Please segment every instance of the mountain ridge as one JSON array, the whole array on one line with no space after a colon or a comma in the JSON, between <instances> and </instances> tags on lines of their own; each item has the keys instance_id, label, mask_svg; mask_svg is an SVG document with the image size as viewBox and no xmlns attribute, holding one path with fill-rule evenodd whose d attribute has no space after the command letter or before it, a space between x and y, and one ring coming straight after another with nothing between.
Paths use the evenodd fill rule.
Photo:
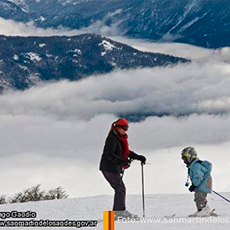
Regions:
<instances>
[{"instance_id":1,"label":"mountain ridge","mask_svg":"<svg viewBox=\"0 0 230 230\"><path fill-rule=\"evenodd\" d=\"M91 75L95 75L99 74L108 73L116 69L130 69L172 65L176 64L180 62L185 63L190 61L186 59L158 53L142 52L122 43L116 42L103 36L92 34L82 34L84 35L73 36L29 37L24 37L0 36L0 82L1 90L8 88L20 89L23 90L28 88L40 81L45 81L67 79L71 81L81 79Z\"/></svg>"}]
</instances>

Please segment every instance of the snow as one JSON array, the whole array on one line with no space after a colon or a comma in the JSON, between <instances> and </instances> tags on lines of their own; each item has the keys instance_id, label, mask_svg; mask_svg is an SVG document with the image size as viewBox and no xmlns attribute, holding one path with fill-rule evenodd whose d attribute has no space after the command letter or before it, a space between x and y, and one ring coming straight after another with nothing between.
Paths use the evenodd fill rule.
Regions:
<instances>
[{"instance_id":1,"label":"snow","mask_svg":"<svg viewBox=\"0 0 230 230\"><path fill-rule=\"evenodd\" d=\"M25 54L30 58L31 61L37 61L38 62L42 60L42 57L41 59L37 53L30 52Z\"/></svg>"},{"instance_id":2,"label":"snow","mask_svg":"<svg viewBox=\"0 0 230 230\"><path fill-rule=\"evenodd\" d=\"M185 8L184 17L185 17L192 11L197 11L198 7L199 9L199 3L202 1L198 0L191 0L193 1L189 1L187 6Z\"/></svg>"},{"instance_id":3,"label":"snow","mask_svg":"<svg viewBox=\"0 0 230 230\"><path fill-rule=\"evenodd\" d=\"M101 45L103 45L105 50L108 51L110 51L114 49L115 48L117 47L115 46L109 42L105 40L103 40L102 43L98 44Z\"/></svg>"},{"instance_id":4,"label":"snow","mask_svg":"<svg viewBox=\"0 0 230 230\"><path fill-rule=\"evenodd\" d=\"M114 49L122 49L120 48L115 46L108 41L104 40L103 39L102 43L99 44L99 46L103 46L105 51L103 52L101 52L101 56L107 55L105 54L109 51L112 51Z\"/></svg>"},{"instance_id":5,"label":"snow","mask_svg":"<svg viewBox=\"0 0 230 230\"><path fill-rule=\"evenodd\" d=\"M59 0L58 3L60 3L64 6L68 5L69 4L77 5L85 2L89 2L93 0L76 0L78 1L74 0L68 0L62 1L64 0Z\"/></svg>"},{"instance_id":6,"label":"snow","mask_svg":"<svg viewBox=\"0 0 230 230\"><path fill-rule=\"evenodd\" d=\"M115 62L111 62L110 64L115 67L117 67L117 63Z\"/></svg>"},{"instance_id":7,"label":"snow","mask_svg":"<svg viewBox=\"0 0 230 230\"><path fill-rule=\"evenodd\" d=\"M73 53L73 57L79 57L77 56L82 55L82 51L79 49L73 49L75 50L70 50L66 52L69 53Z\"/></svg>"},{"instance_id":8,"label":"snow","mask_svg":"<svg viewBox=\"0 0 230 230\"><path fill-rule=\"evenodd\" d=\"M21 10L27 13L28 13L28 9L27 5L26 5L24 0L7 0L11 2L12 2L17 5L17 6L21 8Z\"/></svg>"},{"instance_id":9,"label":"snow","mask_svg":"<svg viewBox=\"0 0 230 230\"><path fill-rule=\"evenodd\" d=\"M74 52L80 55L82 55L82 51L79 49L75 49Z\"/></svg>"},{"instance_id":10,"label":"snow","mask_svg":"<svg viewBox=\"0 0 230 230\"><path fill-rule=\"evenodd\" d=\"M19 65L19 66L22 70L27 71L29 69L25 66Z\"/></svg>"},{"instance_id":11,"label":"snow","mask_svg":"<svg viewBox=\"0 0 230 230\"><path fill-rule=\"evenodd\" d=\"M201 18L199 17L198 17L194 18L194 19L183 26L182 27L180 30L181 31L185 30L195 23Z\"/></svg>"},{"instance_id":12,"label":"snow","mask_svg":"<svg viewBox=\"0 0 230 230\"><path fill-rule=\"evenodd\" d=\"M227 229L230 222L230 204L225 201L214 194L208 195L209 206L216 209L216 211L219 215L218 217L198 218L187 218L187 216L195 211L195 205L193 201L193 194L189 193L190 194L145 195L145 209L146 217L141 219L139 222L131 221L115 221L115 230L143 230L141 229L150 230L154 229L161 230L176 230L181 229L194 230L198 229L207 230L205 229L214 230L223 230ZM36 218L22 219L25 220L42 220L79 220L100 220L96 228L82 228L85 229L92 229L103 230L103 225L102 221L103 215L103 211L107 210L111 210L113 200L112 196L100 195L102 196L69 199L48 201L33 202L27 203L1 205L1 212L12 212L10 211L27 212L29 211L37 214ZM127 209L131 212L137 214L142 218L142 195L127 195ZM171 215L176 214L175 218L165 218L165 216L173 216ZM230 198L230 193L222 194L223 195ZM48 229L38 227L35 229ZM3 220L13 220L8 218ZM77 229L72 227L67 229ZM27 227L27 229L33 229L31 226L31 228ZM24 229L18 227L19 230ZM52 230L56 228L48 228Z\"/></svg>"},{"instance_id":13,"label":"snow","mask_svg":"<svg viewBox=\"0 0 230 230\"><path fill-rule=\"evenodd\" d=\"M15 54L13 58L13 59L17 61L18 59L19 61L19 57Z\"/></svg>"},{"instance_id":14,"label":"snow","mask_svg":"<svg viewBox=\"0 0 230 230\"><path fill-rule=\"evenodd\" d=\"M38 45L40 46L38 47L42 48L47 45L44 43Z\"/></svg>"},{"instance_id":15,"label":"snow","mask_svg":"<svg viewBox=\"0 0 230 230\"><path fill-rule=\"evenodd\" d=\"M25 1L23 0L7 0L16 4L23 4L21 3L25 4Z\"/></svg>"},{"instance_id":16,"label":"snow","mask_svg":"<svg viewBox=\"0 0 230 230\"><path fill-rule=\"evenodd\" d=\"M191 21L186 24L180 28L179 32L181 32L185 30L191 26L199 20L203 18L208 14L206 13L201 16L203 17L196 17Z\"/></svg>"},{"instance_id":17,"label":"snow","mask_svg":"<svg viewBox=\"0 0 230 230\"><path fill-rule=\"evenodd\" d=\"M47 19L42 16L41 16L36 20L38 20L42 22L43 22Z\"/></svg>"},{"instance_id":18,"label":"snow","mask_svg":"<svg viewBox=\"0 0 230 230\"><path fill-rule=\"evenodd\" d=\"M73 0L66 0L62 5L64 6L68 4L72 3Z\"/></svg>"}]
</instances>

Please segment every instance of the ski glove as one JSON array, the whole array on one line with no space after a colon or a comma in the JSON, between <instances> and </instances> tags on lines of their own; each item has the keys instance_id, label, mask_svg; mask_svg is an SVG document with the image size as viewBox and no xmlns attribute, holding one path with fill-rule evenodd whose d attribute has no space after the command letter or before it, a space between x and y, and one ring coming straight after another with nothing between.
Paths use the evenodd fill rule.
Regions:
<instances>
[{"instance_id":1,"label":"ski glove","mask_svg":"<svg viewBox=\"0 0 230 230\"><path fill-rule=\"evenodd\" d=\"M146 158L142 155L138 155L138 156L137 160L141 161L142 164L145 164L146 162Z\"/></svg>"},{"instance_id":2,"label":"ski glove","mask_svg":"<svg viewBox=\"0 0 230 230\"><path fill-rule=\"evenodd\" d=\"M195 191L195 190L197 186L196 187L193 183L189 188L190 193L191 192Z\"/></svg>"},{"instance_id":3,"label":"ski glove","mask_svg":"<svg viewBox=\"0 0 230 230\"><path fill-rule=\"evenodd\" d=\"M139 155L135 153L132 151L130 151L130 155L128 156L132 159L135 159L141 161L142 164L145 164L146 160L146 159L143 155Z\"/></svg>"},{"instance_id":4,"label":"ski glove","mask_svg":"<svg viewBox=\"0 0 230 230\"><path fill-rule=\"evenodd\" d=\"M122 167L126 169L130 167L131 161L131 160L127 158L123 158L125 159L122 159Z\"/></svg>"}]
</instances>

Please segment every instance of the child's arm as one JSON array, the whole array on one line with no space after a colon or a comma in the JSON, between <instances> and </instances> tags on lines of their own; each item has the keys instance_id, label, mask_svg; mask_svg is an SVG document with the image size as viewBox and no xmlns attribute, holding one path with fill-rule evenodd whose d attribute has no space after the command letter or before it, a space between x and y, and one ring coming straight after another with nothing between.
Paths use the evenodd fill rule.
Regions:
<instances>
[{"instance_id":1,"label":"child's arm","mask_svg":"<svg viewBox=\"0 0 230 230\"><path fill-rule=\"evenodd\" d=\"M192 171L193 175L193 177L192 181L193 185L197 187L197 185L198 187L203 180L204 176L204 175L206 172L208 170L199 163L196 163L196 164L193 169Z\"/></svg>"}]
</instances>

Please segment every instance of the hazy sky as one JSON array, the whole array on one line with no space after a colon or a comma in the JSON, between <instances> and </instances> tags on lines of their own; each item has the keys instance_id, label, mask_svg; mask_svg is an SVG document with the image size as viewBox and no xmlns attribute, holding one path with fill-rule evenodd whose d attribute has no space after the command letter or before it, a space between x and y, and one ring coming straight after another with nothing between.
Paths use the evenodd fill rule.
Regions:
<instances>
[{"instance_id":1,"label":"hazy sky","mask_svg":"<svg viewBox=\"0 0 230 230\"><path fill-rule=\"evenodd\" d=\"M99 171L99 164L105 140L111 124L117 118L116 114L123 113L133 113L141 111L170 114L162 117L149 117L138 123L130 123L129 136L130 149L146 156L148 163L145 167L146 185L146 193L183 193L187 191L184 185L187 175L186 168L180 158L181 149L190 145L195 147L201 159L209 159L213 164L214 189L218 191L230 191L229 177L230 171L230 130L230 81L229 48L224 48L220 50L212 50L181 44L166 44L145 42L140 40L132 40L119 37L112 38L130 44L139 49L165 53L190 58L194 61L190 64L183 64L173 67L117 71L109 74L89 78L75 82L64 81L55 83L41 84L22 92L15 92L9 91L0 96L0 141L1 145L0 162L0 173L2 180L1 194L13 194L31 186L42 184L42 188L46 189L63 186L71 197L100 195L114 193ZM58 31L38 29L31 24L24 24L0 19L0 33L8 35L25 35L78 34L83 31ZM127 170L124 178L128 193L141 193L141 174L139 162L133 162L132 167ZM188 116L178 118L177 114L188 114ZM112 27L107 35L112 35ZM101 26L102 31L106 28Z\"/></svg>"}]
</instances>

